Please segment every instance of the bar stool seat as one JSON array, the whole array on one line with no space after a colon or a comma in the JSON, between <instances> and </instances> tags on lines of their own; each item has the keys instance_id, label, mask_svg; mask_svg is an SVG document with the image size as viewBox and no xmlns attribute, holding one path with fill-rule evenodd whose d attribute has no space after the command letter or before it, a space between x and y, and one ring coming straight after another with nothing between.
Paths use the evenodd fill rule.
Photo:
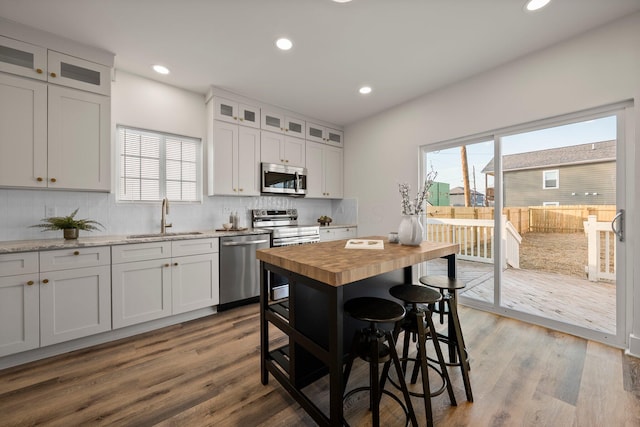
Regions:
<instances>
[{"instance_id":1,"label":"bar stool seat","mask_svg":"<svg viewBox=\"0 0 640 427\"><path fill-rule=\"evenodd\" d=\"M417 426L417 420L413 409L396 350L392 331L377 328L379 323L389 323L394 324L394 330L398 328L398 322L405 317L406 311L401 305L389 300L373 297L358 297L345 302L343 309L346 314L357 320L369 322L369 326L359 330L354 334L351 350L347 358L344 374L344 389L345 391L355 358L358 357L368 362L370 381L369 386L355 388L344 395L344 400L356 393L370 390L369 407L372 412L372 420L373 426L380 426L380 401L383 393L399 403L406 415L406 426L411 421L412 425ZM397 374L401 378L400 385L404 398L404 403L394 394L384 389L386 379L391 363L394 364ZM383 375L379 377L379 363L384 363ZM345 419L343 424L348 425Z\"/></svg>"},{"instance_id":2,"label":"bar stool seat","mask_svg":"<svg viewBox=\"0 0 640 427\"><path fill-rule=\"evenodd\" d=\"M446 389L449 395L451 405L457 405L453 390L439 342L436 338L437 333L432 318L432 309L435 303L442 299L439 292L425 286L409 284L403 284L392 287L389 291L391 295L409 305L407 314L401 323L401 327L404 332L403 354L401 359L403 370L407 372L407 360L415 361L410 383L415 384L417 380L418 371L422 372L422 393L410 392L411 395L423 398L428 427L433 426L433 419L431 398L440 394ZM442 380L442 387L435 391L430 390L429 368L436 372ZM429 336L432 340L437 356L436 362L438 366L431 364L426 352L426 343ZM415 358L408 357L411 336L417 337L417 354Z\"/></svg>"},{"instance_id":3,"label":"bar stool seat","mask_svg":"<svg viewBox=\"0 0 640 427\"><path fill-rule=\"evenodd\" d=\"M440 314L440 319L441 325L444 321L444 316L447 315L448 329L448 334L437 333L437 340L447 344L449 348L449 359L448 366L460 366L467 399L469 402L473 402L473 397L469 375L470 368L468 351L465 345L457 310L457 291L466 287L466 283L458 279L445 276L431 276L427 275L419 278L420 283L429 287L438 289L442 297L442 301L439 301L435 311Z\"/></svg>"}]
</instances>

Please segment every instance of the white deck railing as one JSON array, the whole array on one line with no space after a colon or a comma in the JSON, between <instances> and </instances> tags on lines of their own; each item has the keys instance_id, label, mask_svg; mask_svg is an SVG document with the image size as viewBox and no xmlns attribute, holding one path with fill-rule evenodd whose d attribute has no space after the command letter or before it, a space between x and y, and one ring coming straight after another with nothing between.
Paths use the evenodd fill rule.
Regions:
<instances>
[{"instance_id":1,"label":"white deck railing","mask_svg":"<svg viewBox=\"0 0 640 427\"><path fill-rule=\"evenodd\" d=\"M589 215L587 221L584 221L584 230L587 235L588 245L588 262L587 271L589 281L609 280L614 281L616 278L616 238L609 222L598 222L596 215Z\"/></svg>"},{"instance_id":2,"label":"white deck railing","mask_svg":"<svg viewBox=\"0 0 640 427\"><path fill-rule=\"evenodd\" d=\"M494 220L434 218L427 218L427 241L457 243L461 246L458 255L459 259L487 263L494 263ZM503 216L503 223L505 227L503 231L503 268L506 268L507 264L515 268L519 268L519 248L522 238L510 222Z\"/></svg>"}]
</instances>

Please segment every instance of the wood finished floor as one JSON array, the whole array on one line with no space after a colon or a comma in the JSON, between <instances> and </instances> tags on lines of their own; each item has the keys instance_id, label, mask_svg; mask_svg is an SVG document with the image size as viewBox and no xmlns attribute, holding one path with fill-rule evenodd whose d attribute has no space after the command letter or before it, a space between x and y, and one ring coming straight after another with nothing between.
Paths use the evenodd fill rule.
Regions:
<instances>
[{"instance_id":1,"label":"wood finished floor","mask_svg":"<svg viewBox=\"0 0 640 427\"><path fill-rule=\"evenodd\" d=\"M52 425L57 426L115 425L122 426L314 426L313 422L272 377L268 386L261 385L259 378L259 321L257 304L248 306L127 339L0 371L0 426ZM451 407L445 394L434 399L435 423L444 426L640 426L640 360L625 356L622 350L461 306L461 321L471 356L471 378L475 402L467 403L458 369L450 369L458 407ZM326 384L321 380L307 391L314 400L323 401L327 394ZM354 408L358 402L349 402L347 412L353 425L369 425ZM349 382L349 389L366 379L365 365L354 366L354 380ZM392 410L384 410L383 426L397 425ZM421 400L413 398L421 425L426 425Z\"/></svg>"}]
</instances>

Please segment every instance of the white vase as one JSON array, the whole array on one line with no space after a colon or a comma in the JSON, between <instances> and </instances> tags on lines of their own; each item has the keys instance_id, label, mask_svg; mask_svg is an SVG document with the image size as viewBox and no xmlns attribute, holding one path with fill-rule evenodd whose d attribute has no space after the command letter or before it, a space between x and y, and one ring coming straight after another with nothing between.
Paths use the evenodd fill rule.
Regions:
<instances>
[{"instance_id":1,"label":"white vase","mask_svg":"<svg viewBox=\"0 0 640 427\"><path fill-rule=\"evenodd\" d=\"M399 244L405 245L418 246L423 240L423 228L418 215L403 215L398 231Z\"/></svg>"}]
</instances>

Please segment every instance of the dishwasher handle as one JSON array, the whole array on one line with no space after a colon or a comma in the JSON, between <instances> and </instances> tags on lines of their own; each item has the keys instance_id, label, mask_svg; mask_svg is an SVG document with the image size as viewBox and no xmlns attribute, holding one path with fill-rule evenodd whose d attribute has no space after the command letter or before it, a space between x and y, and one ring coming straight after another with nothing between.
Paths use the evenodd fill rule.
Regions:
<instances>
[{"instance_id":1,"label":"dishwasher handle","mask_svg":"<svg viewBox=\"0 0 640 427\"><path fill-rule=\"evenodd\" d=\"M251 241L231 242L224 242L220 245L225 246L246 246L255 245L263 243L269 243L269 240L253 240L255 241Z\"/></svg>"}]
</instances>

